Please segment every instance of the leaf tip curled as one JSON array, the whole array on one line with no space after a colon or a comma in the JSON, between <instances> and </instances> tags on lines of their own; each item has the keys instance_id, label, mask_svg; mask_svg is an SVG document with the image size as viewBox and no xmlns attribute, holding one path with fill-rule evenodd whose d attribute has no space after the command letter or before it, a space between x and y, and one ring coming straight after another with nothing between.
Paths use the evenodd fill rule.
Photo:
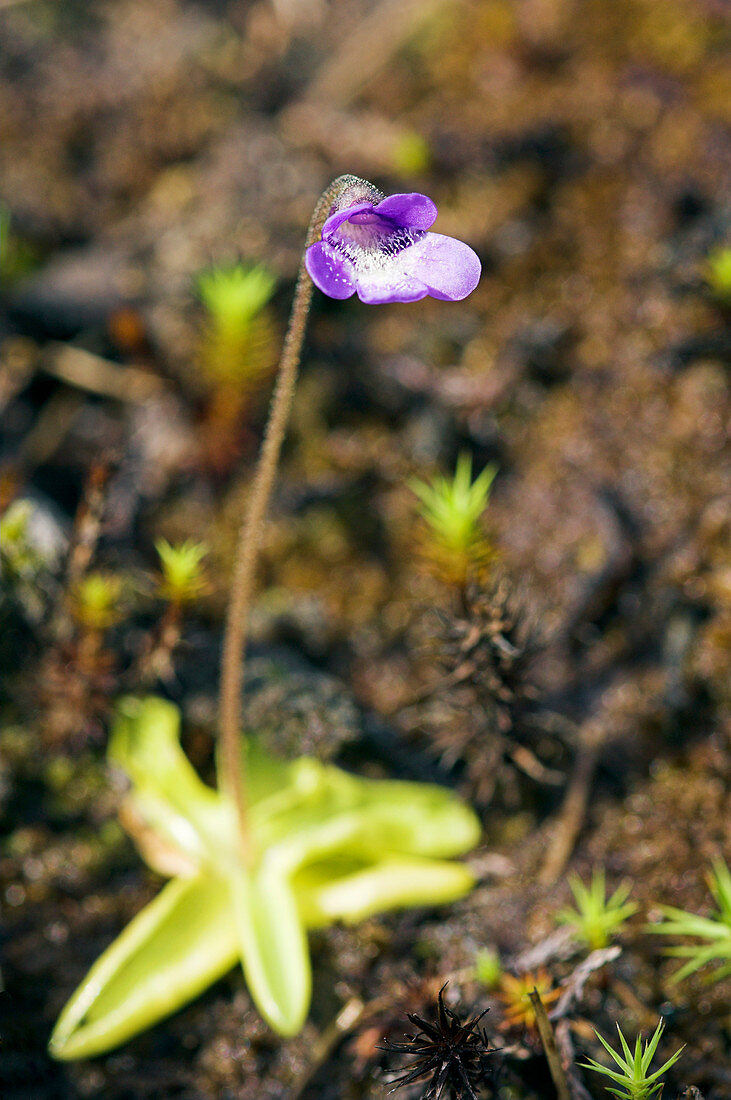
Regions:
<instances>
[{"instance_id":1,"label":"leaf tip curled","mask_svg":"<svg viewBox=\"0 0 731 1100\"><path fill-rule=\"evenodd\" d=\"M65 1053L66 1043L64 1038L60 1033L60 1020L53 1031L47 1045L48 1054L55 1060L62 1061L68 1057Z\"/></svg>"}]
</instances>

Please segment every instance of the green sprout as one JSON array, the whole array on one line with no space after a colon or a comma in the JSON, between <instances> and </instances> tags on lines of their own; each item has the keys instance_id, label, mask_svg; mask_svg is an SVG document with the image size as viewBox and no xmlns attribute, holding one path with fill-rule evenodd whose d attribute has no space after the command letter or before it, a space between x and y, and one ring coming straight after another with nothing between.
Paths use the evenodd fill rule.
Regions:
<instances>
[{"instance_id":1,"label":"green sprout","mask_svg":"<svg viewBox=\"0 0 731 1100\"><path fill-rule=\"evenodd\" d=\"M38 265L40 257L36 249L31 244L20 237L13 231L11 211L0 202L0 283L8 284L17 281L34 270Z\"/></svg>"},{"instance_id":2,"label":"green sprout","mask_svg":"<svg viewBox=\"0 0 731 1100\"><path fill-rule=\"evenodd\" d=\"M715 297L722 301L731 302L731 246L720 246L712 251L707 258L705 269L705 279Z\"/></svg>"},{"instance_id":3,"label":"green sprout","mask_svg":"<svg viewBox=\"0 0 731 1100\"><path fill-rule=\"evenodd\" d=\"M419 132L408 130L399 135L391 150L391 163L394 170L399 176L412 178L427 171L432 159L432 153L428 142Z\"/></svg>"},{"instance_id":4,"label":"green sprout","mask_svg":"<svg viewBox=\"0 0 731 1100\"><path fill-rule=\"evenodd\" d=\"M569 884L576 903L576 909L568 907L559 911L555 918L558 923L571 926L577 936L593 950L608 947L614 933L637 911L638 905L628 900L631 887L626 883L621 884L607 900L606 893L605 871L601 868L593 872L590 885L586 886L576 874L569 877Z\"/></svg>"},{"instance_id":5,"label":"green sprout","mask_svg":"<svg viewBox=\"0 0 731 1100\"><path fill-rule=\"evenodd\" d=\"M72 615L78 624L93 631L104 630L118 622L123 616L122 600L125 583L123 576L109 572L95 571L84 576L74 586L70 595Z\"/></svg>"},{"instance_id":6,"label":"green sprout","mask_svg":"<svg viewBox=\"0 0 731 1100\"><path fill-rule=\"evenodd\" d=\"M33 505L30 500L20 499L12 502L0 518L0 619L5 608L17 602L34 622L40 621L46 612L48 599L48 579L46 571L53 562L54 551L50 549L40 550L32 538L31 523Z\"/></svg>"},{"instance_id":7,"label":"green sprout","mask_svg":"<svg viewBox=\"0 0 731 1100\"><path fill-rule=\"evenodd\" d=\"M480 520L487 506L492 485L497 472L497 465L487 465L472 482L472 457L464 451L459 455L453 479L438 475L429 482L415 479L410 482L410 487L421 502L420 514L427 527L434 557L443 562L456 580L464 581L471 568L477 567L491 556L490 548L480 525Z\"/></svg>"},{"instance_id":8,"label":"green sprout","mask_svg":"<svg viewBox=\"0 0 731 1100\"><path fill-rule=\"evenodd\" d=\"M199 543L189 540L173 545L164 539L159 539L155 544L161 567L161 578L158 587L159 595L177 605L193 602L208 589L208 582L201 562L208 552L208 548L205 543Z\"/></svg>"},{"instance_id":9,"label":"green sprout","mask_svg":"<svg viewBox=\"0 0 731 1100\"><path fill-rule=\"evenodd\" d=\"M645 1100L657 1093L661 1094L665 1084L658 1079L671 1068L682 1054L683 1046L678 1050L655 1072L647 1074L664 1028L664 1023L661 1019L652 1037L642 1049L642 1035L636 1037L634 1053L631 1051L618 1023L617 1028L624 1056L617 1053L601 1035L595 1031L596 1036L619 1068L620 1072L602 1065L592 1058L586 1063L580 1063L581 1067L595 1071L613 1080L620 1088L606 1087L607 1091L623 1100Z\"/></svg>"},{"instance_id":10,"label":"green sprout","mask_svg":"<svg viewBox=\"0 0 731 1100\"><path fill-rule=\"evenodd\" d=\"M667 906L660 907L665 919L662 923L648 926L648 931L665 935L694 936L705 942L668 948L667 954L689 960L672 976L671 982L679 982L712 961L719 961L723 964L711 974L710 980L715 982L731 974L731 873L723 860L719 858L713 862L711 871L707 877L709 888L719 908L707 918L678 908Z\"/></svg>"},{"instance_id":11,"label":"green sprout","mask_svg":"<svg viewBox=\"0 0 731 1100\"><path fill-rule=\"evenodd\" d=\"M9 209L0 203L0 272L4 273L6 269L11 222L11 217Z\"/></svg>"},{"instance_id":12,"label":"green sprout","mask_svg":"<svg viewBox=\"0 0 731 1100\"><path fill-rule=\"evenodd\" d=\"M503 975L503 970L498 952L484 947L476 952L474 966L474 974L477 981L488 989L496 989Z\"/></svg>"},{"instance_id":13,"label":"green sprout","mask_svg":"<svg viewBox=\"0 0 731 1100\"><path fill-rule=\"evenodd\" d=\"M173 705L157 697L122 700L110 740L109 759L131 782L121 817L151 868L172 878L98 959L61 1013L50 1041L51 1054L65 1060L90 1057L112 1049L188 1003L241 960L250 993L264 1018L281 1035L294 1035L303 1025L311 998L311 971L306 931L341 921L352 923L386 909L451 902L467 893L475 883L469 868L450 859L471 849L479 838L480 826L475 814L448 790L425 784L364 779L304 756L289 763L269 756L254 740L242 738L255 858L249 866L242 862L232 800L201 782L179 744L179 713Z\"/></svg>"},{"instance_id":14,"label":"green sprout","mask_svg":"<svg viewBox=\"0 0 731 1100\"><path fill-rule=\"evenodd\" d=\"M36 572L42 563L42 559L31 543L29 535L29 529L33 506L29 500L21 499L11 503L0 519L0 564L12 575L17 578Z\"/></svg>"},{"instance_id":15,"label":"green sprout","mask_svg":"<svg viewBox=\"0 0 731 1100\"><path fill-rule=\"evenodd\" d=\"M466 551L480 535L479 521L486 508L492 483L497 472L497 466L488 465L472 483L472 457L464 451L458 458L454 479L438 476L430 482L413 479L409 485L422 502L421 515L435 534L455 551Z\"/></svg>"},{"instance_id":16,"label":"green sprout","mask_svg":"<svg viewBox=\"0 0 731 1100\"><path fill-rule=\"evenodd\" d=\"M220 398L214 417L214 435L225 435L234 426L238 427L242 410L252 393L263 381L275 364L274 330L271 316L265 308L271 297L276 284L275 278L265 267L237 264L230 267L215 267L200 274L197 280L197 291L206 313L198 344L197 357L204 378Z\"/></svg>"},{"instance_id":17,"label":"green sprout","mask_svg":"<svg viewBox=\"0 0 731 1100\"><path fill-rule=\"evenodd\" d=\"M197 281L198 293L209 315L222 327L240 329L248 325L270 300L276 284L276 279L265 267L237 264L227 268L215 267L200 274Z\"/></svg>"}]
</instances>

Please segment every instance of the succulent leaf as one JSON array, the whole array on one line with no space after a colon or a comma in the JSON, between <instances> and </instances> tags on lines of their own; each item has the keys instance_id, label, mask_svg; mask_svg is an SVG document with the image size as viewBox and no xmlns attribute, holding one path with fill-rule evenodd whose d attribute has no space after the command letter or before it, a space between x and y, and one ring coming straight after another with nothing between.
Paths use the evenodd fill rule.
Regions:
<instances>
[{"instance_id":1,"label":"succulent leaf","mask_svg":"<svg viewBox=\"0 0 731 1100\"><path fill-rule=\"evenodd\" d=\"M50 1051L56 1058L66 1060L92 1057L118 1045L182 1007L228 971L236 961L239 946L231 919L228 886L223 878L203 874L193 879L173 879L131 922L93 966L60 1015L50 1041Z\"/></svg>"},{"instance_id":2,"label":"succulent leaf","mask_svg":"<svg viewBox=\"0 0 731 1100\"><path fill-rule=\"evenodd\" d=\"M311 993L311 971L306 932L299 913L296 897L288 880L278 869L266 863L251 872L241 870L229 879L242 962L249 989L261 1013L274 1030L285 1036L295 1035L303 1025L309 1006Z\"/></svg>"},{"instance_id":3,"label":"succulent leaf","mask_svg":"<svg viewBox=\"0 0 731 1100\"><path fill-rule=\"evenodd\" d=\"M414 906L447 904L463 896L474 886L474 876L464 865L429 859L394 857L378 862L347 870L336 861L311 866L299 873L294 880L302 912L308 927L326 926L336 920L354 924L378 912Z\"/></svg>"},{"instance_id":4,"label":"succulent leaf","mask_svg":"<svg viewBox=\"0 0 731 1100\"><path fill-rule=\"evenodd\" d=\"M142 853L157 870L176 869L179 875L138 915L95 964L62 1013L51 1040L51 1053L62 1059L88 1057L114 1047L186 1003L240 959L252 997L271 1026L282 1035L292 1035L301 1028L310 1003L311 977L306 930L339 920L354 921L388 908L449 902L468 892L475 880L466 866L445 860L474 846L481 830L475 815L450 792L434 786L363 779L306 757L287 763L268 756L255 741L241 741L247 756L248 789L255 859L252 867L242 867L236 847L233 808L226 797L202 783L180 747L178 709L162 699L123 699L110 741L109 758L132 782L125 805Z\"/></svg>"}]
</instances>

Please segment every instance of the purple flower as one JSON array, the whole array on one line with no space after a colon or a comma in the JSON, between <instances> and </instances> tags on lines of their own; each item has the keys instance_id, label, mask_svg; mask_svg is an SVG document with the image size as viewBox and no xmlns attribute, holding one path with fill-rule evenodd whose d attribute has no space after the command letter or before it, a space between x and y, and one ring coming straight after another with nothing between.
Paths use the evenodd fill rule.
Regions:
<instances>
[{"instance_id":1,"label":"purple flower","mask_svg":"<svg viewBox=\"0 0 731 1100\"><path fill-rule=\"evenodd\" d=\"M356 179L338 198L322 228L321 239L306 249L305 264L311 279L321 291L332 298L345 299L357 293L362 302L371 304L416 301L428 295L443 300L462 300L475 289L481 274L480 260L469 246L457 239L427 231L437 217L437 207L427 196L418 193L396 194L386 197L370 183Z\"/></svg>"}]
</instances>

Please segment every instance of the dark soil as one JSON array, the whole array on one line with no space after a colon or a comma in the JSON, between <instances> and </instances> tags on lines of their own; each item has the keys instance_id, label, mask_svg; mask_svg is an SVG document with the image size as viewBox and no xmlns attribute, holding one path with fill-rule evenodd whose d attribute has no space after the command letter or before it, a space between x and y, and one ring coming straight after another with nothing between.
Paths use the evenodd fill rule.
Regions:
<instances>
[{"instance_id":1,"label":"dark soil","mask_svg":"<svg viewBox=\"0 0 731 1100\"><path fill-rule=\"evenodd\" d=\"M516 974L536 947L554 984L567 981L584 954L553 942L555 912L571 900L566 875L604 865L611 888L627 878L639 911L620 933L621 955L591 976L568 1017L569 1061L599 1056L592 1030L648 1034L663 1016L662 1059L687 1044L664 1089L668 1100L694 1085L706 1100L731 1097L729 983L709 983L707 969L677 985L660 939L642 931L661 903L710 912L705 875L713 858L731 859L730 765L731 499L729 492L729 298L709 281L708 257L730 240L728 10L723 0L459 0L455 3L194 0L20 0L0 5L0 212L10 216L0 268L0 516L17 499L32 502L33 562L3 575L0 596L0 878L3 990L0 994L0 1094L4 1100L200 1098L344 1100L384 1097L399 1060L376 1049L383 1036L401 1039L408 1011L429 1015L444 980L462 1015L487 1007L495 1073L484 1089L506 1100L554 1096L536 1036L527 1028L503 1029L505 1003L473 978L476 952L491 947ZM385 192L426 191L441 209L436 229L469 241L483 259L482 283L466 301L372 307L316 297L294 414L266 537L246 703L247 723L282 753L318 753L363 773L425 779L457 787L484 818L478 889L452 908L393 914L312 935L315 996L305 1031L285 1043L259 1019L237 970L171 1019L103 1058L59 1065L45 1051L55 1018L94 960L160 887L117 821L118 793L104 766L109 713L121 692L157 690L181 704L188 755L210 779L220 643L235 530L263 428L269 379L286 321L306 226L319 192L343 171L373 179ZM485 523L492 556L469 593L430 550L408 479L452 471L460 451L499 467ZM279 281L235 398L206 368L205 327L194 278L208 266L241 260L266 264ZM185 613L167 677L145 664L163 615L153 584L158 538L206 540L209 588ZM123 578L117 611L91 645L73 610L74 584L96 569ZM473 674L430 694L459 667L473 629L486 641ZM521 658L505 663L490 649L497 614ZM575 1100L606 1095L596 1075L574 1071ZM355 998L364 1009L341 1034L331 1024ZM566 791L585 797L572 821Z\"/></svg>"}]
</instances>

